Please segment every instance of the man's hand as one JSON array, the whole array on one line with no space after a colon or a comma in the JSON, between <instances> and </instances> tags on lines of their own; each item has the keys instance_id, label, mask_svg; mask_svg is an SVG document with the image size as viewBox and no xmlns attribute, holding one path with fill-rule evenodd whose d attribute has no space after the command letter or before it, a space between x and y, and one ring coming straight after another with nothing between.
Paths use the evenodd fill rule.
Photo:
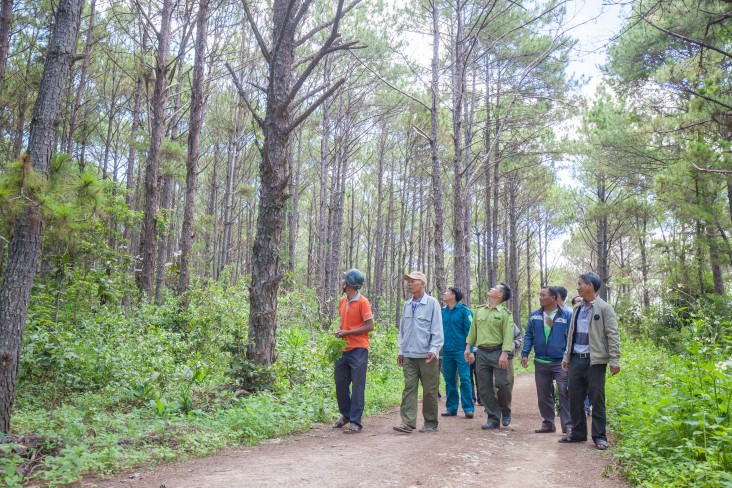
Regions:
<instances>
[{"instance_id":1,"label":"man's hand","mask_svg":"<svg viewBox=\"0 0 732 488\"><path fill-rule=\"evenodd\" d=\"M466 361L470 361L470 360L469 356L472 354L469 347L468 346L464 352L464 358Z\"/></svg>"},{"instance_id":2,"label":"man's hand","mask_svg":"<svg viewBox=\"0 0 732 488\"><path fill-rule=\"evenodd\" d=\"M344 330L339 327L335 330L334 335L336 338L340 338L346 335Z\"/></svg>"},{"instance_id":3,"label":"man's hand","mask_svg":"<svg viewBox=\"0 0 732 488\"><path fill-rule=\"evenodd\" d=\"M431 352L429 352L426 361L426 363L429 363L435 360L436 358L435 354Z\"/></svg>"},{"instance_id":4,"label":"man's hand","mask_svg":"<svg viewBox=\"0 0 732 488\"><path fill-rule=\"evenodd\" d=\"M398 355L397 360L397 364L399 367L403 367L404 360L404 356L402 355Z\"/></svg>"},{"instance_id":5,"label":"man's hand","mask_svg":"<svg viewBox=\"0 0 732 488\"><path fill-rule=\"evenodd\" d=\"M568 362L563 360L561 364L561 366L563 370L568 372L569 368L569 364Z\"/></svg>"},{"instance_id":6,"label":"man's hand","mask_svg":"<svg viewBox=\"0 0 732 488\"><path fill-rule=\"evenodd\" d=\"M503 351L499 359L498 364L501 369L507 369L508 363L508 353L505 351Z\"/></svg>"},{"instance_id":7,"label":"man's hand","mask_svg":"<svg viewBox=\"0 0 732 488\"><path fill-rule=\"evenodd\" d=\"M521 364L525 369L528 365L528 357L522 357L521 360Z\"/></svg>"},{"instance_id":8,"label":"man's hand","mask_svg":"<svg viewBox=\"0 0 732 488\"><path fill-rule=\"evenodd\" d=\"M475 361L475 355L474 353L470 353L467 360L468 360L468 362L471 366Z\"/></svg>"},{"instance_id":9,"label":"man's hand","mask_svg":"<svg viewBox=\"0 0 732 488\"><path fill-rule=\"evenodd\" d=\"M610 365L609 369L610 369L611 374L614 375L618 374L620 371L620 366L616 366Z\"/></svg>"}]
</instances>

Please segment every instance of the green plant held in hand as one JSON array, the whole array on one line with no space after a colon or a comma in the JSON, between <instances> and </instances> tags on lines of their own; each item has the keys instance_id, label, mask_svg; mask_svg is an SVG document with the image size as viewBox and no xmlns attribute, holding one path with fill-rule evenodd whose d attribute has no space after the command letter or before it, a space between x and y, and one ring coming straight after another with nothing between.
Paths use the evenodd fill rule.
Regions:
<instances>
[{"instance_id":1,"label":"green plant held in hand","mask_svg":"<svg viewBox=\"0 0 732 488\"><path fill-rule=\"evenodd\" d=\"M331 333L327 333L323 352L323 356L327 363L332 363L341 358L343 350L347 347L347 342L345 338L337 338Z\"/></svg>"}]
</instances>

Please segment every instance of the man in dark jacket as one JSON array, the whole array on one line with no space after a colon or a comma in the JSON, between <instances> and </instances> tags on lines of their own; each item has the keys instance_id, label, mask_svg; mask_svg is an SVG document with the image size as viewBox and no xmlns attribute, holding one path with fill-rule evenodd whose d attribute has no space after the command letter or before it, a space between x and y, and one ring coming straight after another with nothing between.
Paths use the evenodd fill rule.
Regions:
<instances>
[{"instance_id":1,"label":"man in dark jacket","mask_svg":"<svg viewBox=\"0 0 732 488\"><path fill-rule=\"evenodd\" d=\"M563 370L561 364L566 346L571 315L558 306L559 291L554 287L543 287L540 292L539 299L541 307L530 315L526 329L521 361L522 366L527 367L529 354L533 348L534 352L535 380L539 410L543 420L540 428L535 430L536 433L550 433L556 431L555 420L555 407L554 382L556 382L559 399L559 409L562 431L567 432L571 427L567 388L567 372Z\"/></svg>"}]
</instances>

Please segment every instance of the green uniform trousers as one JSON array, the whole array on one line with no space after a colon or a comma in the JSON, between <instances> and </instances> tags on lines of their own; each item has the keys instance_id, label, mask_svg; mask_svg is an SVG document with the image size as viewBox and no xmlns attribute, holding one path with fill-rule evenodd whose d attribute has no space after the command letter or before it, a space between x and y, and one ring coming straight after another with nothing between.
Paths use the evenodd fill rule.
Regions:
<instances>
[{"instance_id":1,"label":"green uniform trousers","mask_svg":"<svg viewBox=\"0 0 732 488\"><path fill-rule=\"evenodd\" d=\"M439 365L437 359L427 364L425 358L413 358L403 357L404 388L400 410L401 419L404 424L416 427L416 422L418 402L418 387L421 380L423 391L423 405L422 410L425 426L438 427L438 398L439 376Z\"/></svg>"}]
</instances>

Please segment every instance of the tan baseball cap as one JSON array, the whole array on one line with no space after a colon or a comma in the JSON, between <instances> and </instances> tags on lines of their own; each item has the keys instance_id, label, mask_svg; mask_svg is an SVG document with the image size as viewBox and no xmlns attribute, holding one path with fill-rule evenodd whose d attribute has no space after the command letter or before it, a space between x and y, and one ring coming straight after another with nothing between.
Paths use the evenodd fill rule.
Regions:
<instances>
[{"instance_id":1,"label":"tan baseball cap","mask_svg":"<svg viewBox=\"0 0 732 488\"><path fill-rule=\"evenodd\" d=\"M427 279L426 275L423 273L419 271L413 271L409 274L404 274L403 277L404 280L411 280L409 279L421 280L426 286Z\"/></svg>"}]
</instances>

